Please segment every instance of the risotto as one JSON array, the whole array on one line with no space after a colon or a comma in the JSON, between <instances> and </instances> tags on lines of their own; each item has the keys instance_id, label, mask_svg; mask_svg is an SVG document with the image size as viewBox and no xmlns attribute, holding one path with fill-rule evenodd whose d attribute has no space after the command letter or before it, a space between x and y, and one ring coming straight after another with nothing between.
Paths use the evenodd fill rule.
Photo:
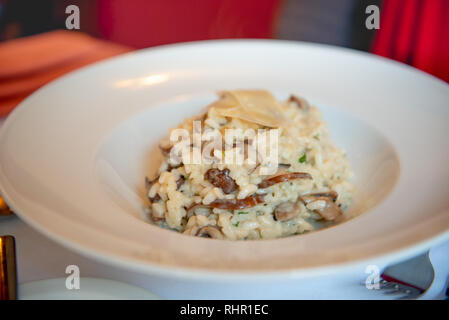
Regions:
<instances>
[{"instance_id":1,"label":"risotto","mask_svg":"<svg viewBox=\"0 0 449 320\"><path fill-rule=\"evenodd\" d=\"M219 92L219 99L207 107L205 113L197 117L185 120L179 127L171 130L168 138L160 142L160 148L164 159L154 179L145 178L149 203L148 214L150 220L157 225L193 236L235 240L254 239L271 239L303 233L344 220L344 210L350 206L354 188L350 180L353 174L345 152L334 145L330 138L327 126L317 108L310 106L305 99L292 95L284 102L277 101L269 92L262 90L237 90Z\"/></svg>"}]
</instances>

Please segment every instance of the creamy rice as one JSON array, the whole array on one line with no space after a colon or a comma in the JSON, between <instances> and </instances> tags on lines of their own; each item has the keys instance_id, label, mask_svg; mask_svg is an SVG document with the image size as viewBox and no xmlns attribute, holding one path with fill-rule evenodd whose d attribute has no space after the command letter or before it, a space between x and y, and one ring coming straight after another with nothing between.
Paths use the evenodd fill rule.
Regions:
<instances>
[{"instance_id":1,"label":"creamy rice","mask_svg":"<svg viewBox=\"0 0 449 320\"><path fill-rule=\"evenodd\" d=\"M205 115L185 120L177 129L185 129L192 137L195 130L212 135L223 135L226 129L277 129L277 166L268 174L262 170L271 165L261 161L249 161L247 148L257 139L245 138L243 145L223 139L223 150L214 149L207 155L211 163L175 163L181 156L176 156L173 147L176 143L165 139L161 143L164 159L155 178L146 180L149 201L149 217L155 224L190 235L232 240L277 238L311 231L320 225L328 225L344 220L344 210L350 205L354 188L350 180L353 174L345 152L334 145L330 138L327 125L322 119L318 109L308 104L304 99L292 96L285 102L277 102L269 92L259 90L222 92L218 101L207 107ZM224 159L229 152L245 154L243 164L225 163ZM193 123L194 119L202 122L199 130Z\"/></svg>"}]
</instances>

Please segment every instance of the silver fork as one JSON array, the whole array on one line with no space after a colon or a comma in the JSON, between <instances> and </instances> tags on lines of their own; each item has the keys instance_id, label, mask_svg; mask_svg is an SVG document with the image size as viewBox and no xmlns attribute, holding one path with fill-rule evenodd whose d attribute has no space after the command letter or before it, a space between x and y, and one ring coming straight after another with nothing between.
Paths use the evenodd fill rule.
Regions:
<instances>
[{"instance_id":1,"label":"silver fork","mask_svg":"<svg viewBox=\"0 0 449 320\"><path fill-rule=\"evenodd\" d=\"M415 299L422 295L431 285L435 275L433 267L429 258L429 252L426 253L395 265L390 266L385 269L381 276L381 280L379 283L379 288L383 294L388 295L396 296L395 298L399 300L411 299Z\"/></svg>"},{"instance_id":2,"label":"silver fork","mask_svg":"<svg viewBox=\"0 0 449 320\"><path fill-rule=\"evenodd\" d=\"M388 295L397 296L396 299L401 300L406 300L415 299L425 292L420 289L396 282L391 280L389 281L382 279L379 284L380 284L380 290L384 290L383 294Z\"/></svg>"}]
</instances>

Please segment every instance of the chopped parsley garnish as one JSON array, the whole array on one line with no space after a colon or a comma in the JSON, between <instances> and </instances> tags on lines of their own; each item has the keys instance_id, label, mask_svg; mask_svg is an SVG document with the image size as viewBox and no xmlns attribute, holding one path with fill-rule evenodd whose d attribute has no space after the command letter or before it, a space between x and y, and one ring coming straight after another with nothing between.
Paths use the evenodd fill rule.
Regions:
<instances>
[{"instance_id":1,"label":"chopped parsley garnish","mask_svg":"<svg viewBox=\"0 0 449 320\"><path fill-rule=\"evenodd\" d=\"M305 163L307 159L306 157L306 153L305 153L299 158L298 162L301 163Z\"/></svg>"},{"instance_id":2,"label":"chopped parsley garnish","mask_svg":"<svg viewBox=\"0 0 449 320\"><path fill-rule=\"evenodd\" d=\"M233 225L236 227L238 227L240 222L238 222Z\"/></svg>"},{"instance_id":3,"label":"chopped parsley garnish","mask_svg":"<svg viewBox=\"0 0 449 320\"><path fill-rule=\"evenodd\" d=\"M248 212L245 212L242 211L238 212L238 214L248 214Z\"/></svg>"},{"instance_id":4,"label":"chopped parsley garnish","mask_svg":"<svg viewBox=\"0 0 449 320\"><path fill-rule=\"evenodd\" d=\"M319 138L320 134L318 133L314 135L313 138L317 140L319 140Z\"/></svg>"}]
</instances>

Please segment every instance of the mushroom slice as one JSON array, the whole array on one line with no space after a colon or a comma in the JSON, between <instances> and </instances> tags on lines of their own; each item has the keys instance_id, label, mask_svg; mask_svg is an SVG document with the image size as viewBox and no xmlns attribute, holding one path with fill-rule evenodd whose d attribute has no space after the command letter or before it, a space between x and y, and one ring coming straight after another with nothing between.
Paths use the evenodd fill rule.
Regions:
<instances>
[{"instance_id":1,"label":"mushroom slice","mask_svg":"<svg viewBox=\"0 0 449 320\"><path fill-rule=\"evenodd\" d=\"M221 188L222 190L225 194L229 194L237 190L239 188L238 187L234 179L229 176L230 170L228 169L221 170L217 169L210 169L205 173L204 178L207 180L213 185L218 188Z\"/></svg>"},{"instance_id":2,"label":"mushroom slice","mask_svg":"<svg viewBox=\"0 0 449 320\"><path fill-rule=\"evenodd\" d=\"M331 199L335 202L338 197L338 193L332 190L327 192L322 192L318 193L310 194L307 196L320 197L326 197Z\"/></svg>"},{"instance_id":3,"label":"mushroom slice","mask_svg":"<svg viewBox=\"0 0 449 320\"><path fill-rule=\"evenodd\" d=\"M171 171L172 169L176 169L182 166L182 163L174 164L172 164L168 163L167 171Z\"/></svg>"},{"instance_id":4,"label":"mushroom slice","mask_svg":"<svg viewBox=\"0 0 449 320\"><path fill-rule=\"evenodd\" d=\"M209 238L220 239L224 239L224 237L222 233L216 228L211 226L203 226L196 232L195 236Z\"/></svg>"},{"instance_id":5,"label":"mushroom slice","mask_svg":"<svg viewBox=\"0 0 449 320\"><path fill-rule=\"evenodd\" d=\"M309 173L301 172L291 172L293 173L288 173L269 178L264 180L260 183L258 184L258 188L264 189L269 187L275 184L291 180L298 179L312 179L312 177Z\"/></svg>"},{"instance_id":6,"label":"mushroom slice","mask_svg":"<svg viewBox=\"0 0 449 320\"><path fill-rule=\"evenodd\" d=\"M178 191L183 184L184 184L185 180L184 176L180 176L180 178L176 181L177 189Z\"/></svg>"},{"instance_id":7,"label":"mushroom slice","mask_svg":"<svg viewBox=\"0 0 449 320\"><path fill-rule=\"evenodd\" d=\"M330 200L326 202L326 206L322 209L315 211L320 215L324 218L324 219L328 221L332 221L343 214L343 212L341 208L335 203L334 202Z\"/></svg>"},{"instance_id":8,"label":"mushroom slice","mask_svg":"<svg viewBox=\"0 0 449 320\"><path fill-rule=\"evenodd\" d=\"M217 208L227 210L237 210L254 207L255 206L264 202L264 199L265 195L263 194L258 194L256 195L252 195L243 199L229 199L231 200L223 199L219 199L212 202L209 206L213 208Z\"/></svg>"},{"instance_id":9,"label":"mushroom slice","mask_svg":"<svg viewBox=\"0 0 449 320\"><path fill-rule=\"evenodd\" d=\"M298 97L294 95L291 95L288 100L289 102L293 102L301 109L308 110L310 107L309 103L304 98Z\"/></svg>"},{"instance_id":10,"label":"mushroom slice","mask_svg":"<svg viewBox=\"0 0 449 320\"><path fill-rule=\"evenodd\" d=\"M306 205L316 201L324 201L325 205L322 208L314 210L313 211L320 215L323 218L328 221L330 221L334 220L339 216L343 214L342 210L341 209L332 199L333 198L323 196L305 195L306 196L301 196L299 199Z\"/></svg>"},{"instance_id":11,"label":"mushroom slice","mask_svg":"<svg viewBox=\"0 0 449 320\"><path fill-rule=\"evenodd\" d=\"M291 202L285 202L280 204L275 208L274 213L275 219L278 221L287 221L292 219L298 216L300 212L300 207L297 203Z\"/></svg>"}]
</instances>

